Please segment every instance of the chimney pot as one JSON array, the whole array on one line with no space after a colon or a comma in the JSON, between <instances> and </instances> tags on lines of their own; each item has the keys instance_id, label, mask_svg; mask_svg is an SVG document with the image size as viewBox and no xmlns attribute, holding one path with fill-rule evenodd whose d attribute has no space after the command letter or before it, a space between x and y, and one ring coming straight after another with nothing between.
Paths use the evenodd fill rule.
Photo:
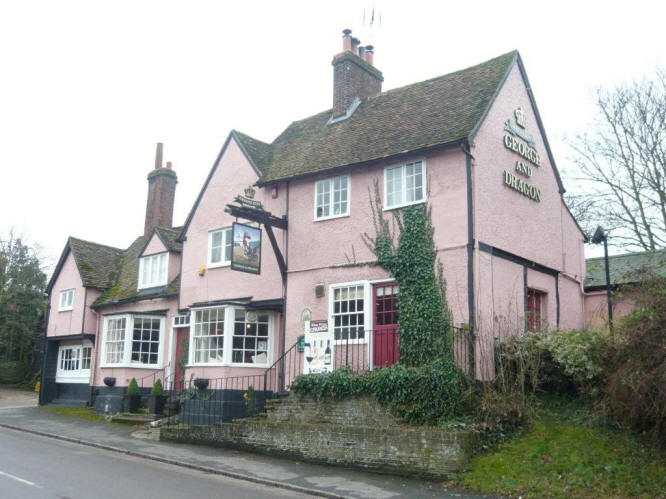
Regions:
<instances>
[{"instance_id":1,"label":"chimney pot","mask_svg":"<svg viewBox=\"0 0 666 499\"><path fill-rule=\"evenodd\" d=\"M167 163L166 161L166 168L168 169L172 169L172 162L168 161Z\"/></svg>"},{"instance_id":2,"label":"chimney pot","mask_svg":"<svg viewBox=\"0 0 666 499\"><path fill-rule=\"evenodd\" d=\"M374 57L374 47L371 45L366 45L365 48L364 55L364 59L368 64L373 65Z\"/></svg>"},{"instance_id":3,"label":"chimney pot","mask_svg":"<svg viewBox=\"0 0 666 499\"><path fill-rule=\"evenodd\" d=\"M352 37L351 40L351 51L356 55L358 55L358 47L360 43L360 41L358 38L354 37Z\"/></svg>"},{"instance_id":4,"label":"chimney pot","mask_svg":"<svg viewBox=\"0 0 666 499\"><path fill-rule=\"evenodd\" d=\"M365 60L365 58L364 54L365 48L363 46L359 46L358 49L358 53L359 57L360 57Z\"/></svg>"},{"instance_id":5,"label":"chimney pot","mask_svg":"<svg viewBox=\"0 0 666 499\"><path fill-rule=\"evenodd\" d=\"M351 39L351 31L350 29L346 29L344 30L343 31L343 52L352 50Z\"/></svg>"},{"instance_id":6,"label":"chimney pot","mask_svg":"<svg viewBox=\"0 0 666 499\"><path fill-rule=\"evenodd\" d=\"M155 164L155 169L157 169L162 168L163 152L163 143L157 143L156 149Z\"/></svg>"}]
</instances>

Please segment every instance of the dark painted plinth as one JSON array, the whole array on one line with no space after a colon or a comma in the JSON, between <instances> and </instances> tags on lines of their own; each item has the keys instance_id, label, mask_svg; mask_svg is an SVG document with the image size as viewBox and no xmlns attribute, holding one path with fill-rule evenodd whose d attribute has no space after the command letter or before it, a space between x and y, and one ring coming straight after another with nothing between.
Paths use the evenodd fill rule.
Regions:
<instances>
[{"instance_id":1,"label":"dark painted plinth","mask_svg":"<svg viewBox=\"0 0 666 499\"><path fill-rule=\"evenodd\" d=\"M94 407L96 412L103 414L107 413L112 414L120 412L123 412L124 408L126 387L110 387L103 385L105 386L94 387Z\"/></svg>"},{"instance_id":2,"label":"dark painted plinth","mask_svg":"<svg viewBox=\"0 0 666 499\"><path fill-rule=\"evenodd\" d=\"M228 422L234 419L247 417L247 406L243 397L245 390L205 390L197 391L195 397L181 403L180 416L180 422L191 425L211 425L220 422ZM270 397L271 392L263 392L255 391L258 412L263 412L265 400Z\"/></svg>"},{"instance_id":3,"label":"dark painted plinth","mask_svg":"<svg viewBox=\"0 0 666 499\"><path fill-rule=\"evenodd\" d=\"M84 407L90 404L91 398L91 393L90 386L86 383L54 383L54 396L51 398L50 403L61 405L74 406L79 406Z\"/></svg>"}]
</instances>

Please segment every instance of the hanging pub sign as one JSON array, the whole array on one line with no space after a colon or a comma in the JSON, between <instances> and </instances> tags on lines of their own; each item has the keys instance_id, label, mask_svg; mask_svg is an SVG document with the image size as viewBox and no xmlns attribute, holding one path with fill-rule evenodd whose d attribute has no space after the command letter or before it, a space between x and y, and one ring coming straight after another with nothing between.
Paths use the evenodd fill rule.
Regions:
<instances>
[{"instance_id":1,"label":"hanging pub sign","mask_svg":"<svg viewBox=\"0 0 666 499\"><path fill-rule=\"evenodd\" d=\"M304 374L321 373L333 372L334 337L331 330L329 332L329 325L327 320L313 320L306 322L305 326L304 345L305 349Z\"/></svg>"},{"instance_id":2,"label":"hanging pub sign","mask_svg":"<svg viewBox=\"0 0 666 499\"><path fill-rule=\"evenodd\" d=\"M260 274L261 254L261 229L259 228L235 222L232 226L232 238L233 244L231 262L231 269L256 274Z\"/></svg>"}]
</instances>

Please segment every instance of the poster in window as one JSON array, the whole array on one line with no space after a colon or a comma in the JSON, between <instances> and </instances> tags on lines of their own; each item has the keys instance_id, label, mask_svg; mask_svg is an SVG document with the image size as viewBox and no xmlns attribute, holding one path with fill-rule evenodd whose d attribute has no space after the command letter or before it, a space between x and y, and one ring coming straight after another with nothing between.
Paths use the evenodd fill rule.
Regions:
<instances>
[{"instance_id":1,"label":"poster in window","mask_svg":"<svg viewBox=\"0 0 666 499\"><path fill-rule=\"evenodd\" d=\"M231 268L239 271L256 274L260 274L261 252L261 229L251 226L239 223L233 223L232 232L233 245L231 263Z\"/></svg>"}]
</instances>

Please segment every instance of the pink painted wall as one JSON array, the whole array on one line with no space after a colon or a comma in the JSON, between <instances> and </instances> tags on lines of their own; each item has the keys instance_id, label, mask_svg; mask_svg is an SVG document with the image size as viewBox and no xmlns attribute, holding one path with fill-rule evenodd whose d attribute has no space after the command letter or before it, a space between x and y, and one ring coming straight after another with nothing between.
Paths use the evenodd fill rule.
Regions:
<instances>
[{"instance_id":1,"label":"pink painted wall","mask_svg":"<svg viewBox=\"0 0 666 499\"><path fill-rule=\"evenodd\" d=\"M154 373L160 373L169 365L174 365L170 349L172 331L173 317L178 314L177 297L167 299L145 300L112 307L106 307L100 310L97 326L99 332L95 346L93 384L100 387L103 383L103 377L112 376L117 378L116 386L127 386L131 378L135 377L138 381L142 378L146 378L144 382L145 386L152 385L152 379L147 378ZM164 321L164 329L162 333L160 348L162 352L162 364L152 368L100 367L102 350L104 319L105 315L127 312L144 312L148 314L152 311L161 311L166 309L168 311Z\"/></svg>"},{"instance_id":2,"label":"pink painted wall","mask_svg":"<svg viewBox=\"0 0 666 499\"><path fill-rule=\"evenodd\" d=\"M589 329L597 331L608 331L608 315L606 291L596 291L585 293L585 313L586 325ZM630 293L625 293L620 299L612 297L613 320L616 325L617 320L636 309L636 304Z\"/></svg>"},{"instance_id":3,"label":"pink painted wall","mask_svg":"<svg viewBox=\"0 0 666 499\"><path fill-rule=\"evenodd\" d=\"M167 251L166 247L164 245L159 237L156 233L153 233L141 256L150 255L160 253Z\"/></svg>"},{"instance_id":4,"label":"pink painted wall","mask_svg":"<svg viewBox=\"0 0 666 499\"><path fill-rule=\"evenodd\" d=\"M184 308L194 303L251 296L254 300L282 298L282 281L276 260L265 232L262 235L261 275L254 275L231 270L229 267L208 268L203 276L199 275L200 265L207 265L208 231L230 226L235 219L223 211L227 204L232 203L235 196L243 193L244 189L258 180L258 176L234 140L232 139L220 161L193 217L187 231L182 257L182 264L180 306ZM265 189L257 189L255 198L263 203L266 209L277 216L285 215L286 197L285 189L280 186L278 198L272 199L269 191ZM279 243L282 247L284 232L276 228L275 233ZM290 222L290 231L293 226Z\"/></svg>"},{"instance_id":5,"label":"pink painted wall","mask_svg":"<svg viewBox=\"0 0 666 499\"><path fill-rule=\"evenodd\" d=\"M312 310L312 320L328 319L329 285L362 280L372 281L389 277L387 272L379 267L366 264L376 259L363 242L361 234L374 234L370 192L374 197L374 182L379 181L380 195L383 196L384 182L383 169L396 163L388 163L373 167L365 167L331 175L323 175L290 182L289 224L289 278L287 308L287 347L291 346L302 332L300 324L301 312L305 308ZM432 208L435 241L448 283L448 301L456 323L467 321L467 273L465 244L467 240L465 156L458 148L411 159L425 159L429 202ZM316 181L343 174L350 174L350 216L314 222L314 190ZM314 289L317 284L324 284L326 296L316 299ZM384 212L385 218L392 219L392 212ZM347 266L351 262L356 262L360 266Z\"/></svg>"},{"instance_id":6,"label":"pink painted wall","mask_svg":"<svg viewBox=\"0 0 666 499\"><path fill-rule=\"evenodd\" d=\"M72 253L70 252L66 259L62 268L51 291L50 304L50 312L49 321L47 329L47 336L55 336L75 334L80 334L82 330L85 291ZM60 291L74 289L73 309L70 311L58 311L60 296Z\"/></svg>"},{"instance_id":7,"label":"pink painted wall","mask_svg":"<svg viewBox=\"0 0 666 499\"><path fill-rule=\"evenodd\" d=\"M473 161L475 217L474 219L476 240L566 273L569 278L561 277L561 291L565 290L568 295L560 303L560 326L582 327L582 289L580 284L584 278L583 237L561 199L555 175L548 158L544 141L540 134L534 112L517 64L512 69L494 104L482 125L472 147ZM505 120L514 119L514 110L521 106L526 115L526 130L535 138L535 148L541 156L541 166L537 167L503 145ZM486 295L488 278L492 280L495 305L499 296L508 299L513 296L516 288L515 277L497 280L493 273L498 272L497 259L493 258L490 266L482 251L476 251L475 265L478 269L475 281L477 294ZM523 314L523 300L522 269L520 267L520 297L515 310L499 310L496 304L492 311L492 317L484 317L492 309L483 306L477 307L478 321L485 328L495 328L503 313L509 315L503 320L516 322L516 332L523 330L514 316ZM552 276L531 270L528 274L528 286L547 291L547 312L549 325L554 329L556 322L555 281ZM541 189L541 199L538 203L505 185L503 175L505 170ZM519 159L533 168L533 177L525 178L513 169ZM497 333L481 330L481 335L488 341Z\"/></svg>"}]
</instances>

